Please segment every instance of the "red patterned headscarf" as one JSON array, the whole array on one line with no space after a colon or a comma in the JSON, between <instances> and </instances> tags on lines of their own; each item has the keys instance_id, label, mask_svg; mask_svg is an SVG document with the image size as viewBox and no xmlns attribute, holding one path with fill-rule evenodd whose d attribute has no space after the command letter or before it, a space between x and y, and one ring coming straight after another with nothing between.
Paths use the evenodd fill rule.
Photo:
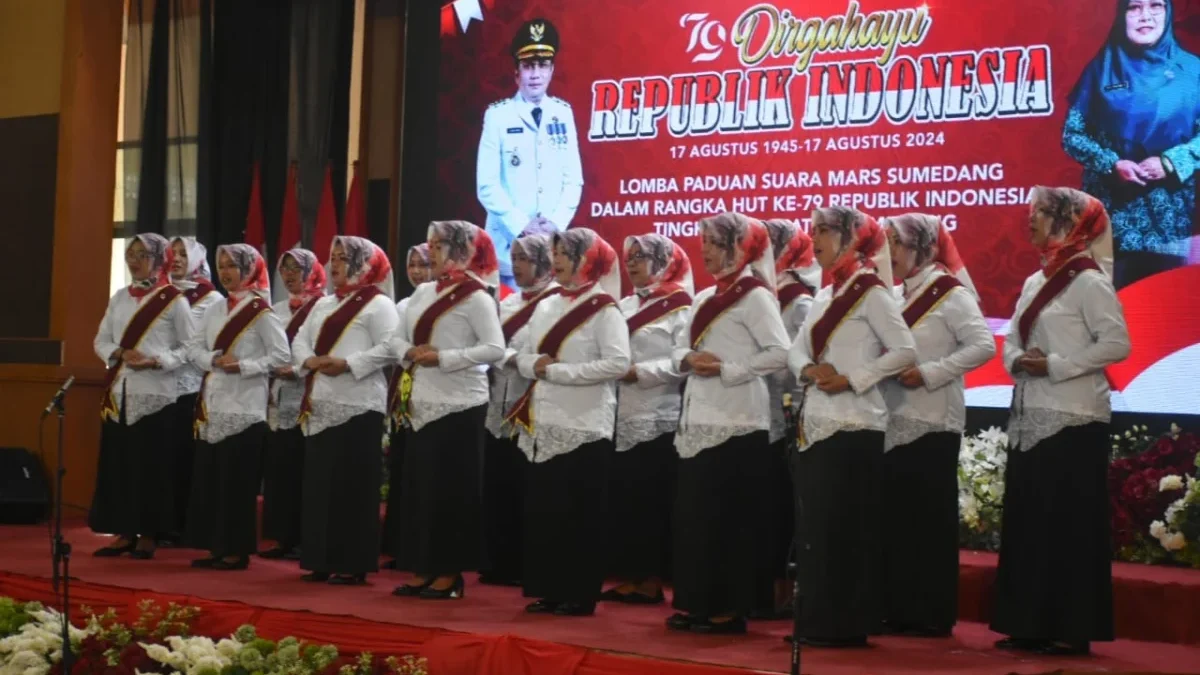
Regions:
<instances>
[{"instance_id":1,"label":"red patterned headscarf","mask_svg":"<svg viewBox=\"0 0 1200 675\"><path fill-rule=\"evenodd\" d=\"M126 254L136 241L142 242L151 263L150 275L146 279L133 281L127 289L132 297L139 299L157 288L170 284L170 270L173 260L173 254L168 240L163 236L152 233L147 233L134 236L126 242Z\"/></svg>"},{"instance_id":2,"label":"red patterned headscarf","mask_svg":"<svg viewBox=\"0 0 1200 675\"><path fill-rule=\"evenodd\" d=\"M442 268L438 271L437 288L439 292L472 276L491 289L496 289L499 284L499 265L494 245L489 235L481 228L466 221L434 221L429 226L427 236L431 239L436 234L447 251Z\"/></svg>"},{"instance_id":3,"label":"red patterned headscarf","mask_svg":"<svg viewBox=\"0 0 1200 675\"><path fill-rule=\"evenodd\" d=\"M616 264L616 254L610 245L591 229L583 228L573 228L563 232L555 233L552 238L554 248L563 252L573 263L573 271L568 283L563 284L563 295L570 297L578 297L599 283L602 290L615 298L620 295L620 283L619 270Z\"/></svg>"},{"instance_id":4,"label":"red patterned headscarf","mask_svg":"<svg viewBox=\"0 0 1200 675\"><path fill-rule=\"evenodd\" d=\"M351 236L338 236L333 239L331 251L340 244L348 258L347 277L345 285L332 289L340 300L367 286L375 286L388 297L394 299L394 284L392 276L392 268L385 252L368 239Z\"/></svg>"},{"instance_id":5,"label":"red patterned headscarf","mask_svg":"<svg viewBox=\"0 0 1200 675\"><path fill-rule=\"evenodd\" d=\"M858 271L865 267L871 270L880 277L889 289L892 285L890 260L886 234L875 219L857 210L844 207L830 207L814 210L813 215L814 227L823 226L834 229L841 233L844 244L838 257L830 269L824 271L823 284L834 284L836 290Z\"/></svg>"},{"instance_id":6,"label":"red patterned headscarf","mask_svg":"<svg viewBox=\"0 0 1200 675\"><path fill-rule=\"evenodd\" d=\"M650 280L644 288L636 289L643 302L659 297L664 297L682 289L690 295L694 293L694 286L691 269L691 264L685 251L677 243L665 236L654 233L630 236L625 239L624 250L627 258L632 245L637 244L642 253L650 260Z\"/></svg>"},{"instance_id":7,"label":"red patterned headscarf","mask_svg":"<svg viewBox=\"0 0 1200 675\"><path fill-rule=\"evenodd\" d=\"M707 233L717 246L725 251L725 265L716 276L717 292L723 292L733 285L747 267L775 292L774 257L768 231L762 222L739 213L729 212L720 215L702 219L699 223L700 232Z\"/></svg>"},{"instance_id":8,"label":"red patterned headscarf","mask_svg":"<svg viewBox=\"0 0 1200 675\"><path fill-rule=\"evenodd\" d=\"M957 278L978 298L978 293L970 277L952 236L949 231L937 216L923 214L912 213L884 219L884 226L894 231L900 243L916 252L916 263L908 276L913 277L930 265L936 265Z\"/></svg>"},{"instance_id":9,"label":"red patterned headscarf","mask_svg":"<svg viewBox=\"0 0 1200 675\"><path fill-rule=\"evenodd\" d=\"M301 277L303 284L302 292L298 295L289 293L289 308L293 311L297 310L314 297L320 297L324 295L327 282L325 270L314 253L306 249L294 248L283 253L278 260L276 273L281 276L281 271L284 260L290 257L301 269Z\"/></svg>"},{"instance_id":10,"label":"red patterned headscarf","mask_svg":"<svg viewBox=\"0 0 1200 675\"><path fill-rule=\"evenodd\" d=\"M218 264L221 254L227 255L239 270L240 281L236 289L226 289L228 294L227 303L230 310L234 308L243 300L251 294L257 295L265 300L270 301L270 289L269 276L266 264L259 252L252 245L241 243L218 246L217 250Z\"/></svg>"},{"instance_id":11,"label":"red patterned headscarf","mask_svg":"<svg viewBox=\"0 0 1200 675\"><path fill-rule=\"evenodd\" d=\"M1054 225L1042 253L1044 275L1049 278L1071 259L1088 251L1106 273L1111 275L1112 253L1111 223L1107 211L1099 200L1081 191L1069 188L1053 188L1039 187L1034 190L1030 208L1038 210L1053 219Z\"/></svg>"}]
</instances>

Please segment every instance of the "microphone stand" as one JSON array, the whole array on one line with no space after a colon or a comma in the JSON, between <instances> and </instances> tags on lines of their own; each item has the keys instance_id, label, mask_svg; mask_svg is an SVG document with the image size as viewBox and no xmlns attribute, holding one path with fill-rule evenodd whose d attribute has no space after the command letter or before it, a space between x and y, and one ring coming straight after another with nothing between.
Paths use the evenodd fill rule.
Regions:
<instances>
[{"instance_id":1,"label":"microphone stand","mask_svg":"<svg viewBox=\"0 0 1200 675\"><path fill-rule=\"evenodd\" d=\"M793 534L791 571L793 579L793 606L790 675L801 675L801 596L799 578L799 560L803 544L796 532L800 530L803 511L803 502L798 492L794 488L793 493L796 520ZM786 434L786 449L789 460L788 467L794 461L799 443L798 437L800 421L793 405L791 392L785 392L782 397L782 403Z\"/></svg>"},{"instance_id":2,"label":"microphone stand","mask_svg":"<svg viewBox=\"0 0 1200 675\"><path fill-rule=\"evenodd\" d=\"M69 673L75 660L70 641L70 596L69 591L70 583L69 566L72 548L64 539L62 525L63 501L63 482L66 471L64 459L64 442L65 396L57 396L52 406L57 416L58 424L57 454L54 502L54 527L52 549L52 584L55 597L61 608L62 672Z\"/></svg>"}]
</instances>

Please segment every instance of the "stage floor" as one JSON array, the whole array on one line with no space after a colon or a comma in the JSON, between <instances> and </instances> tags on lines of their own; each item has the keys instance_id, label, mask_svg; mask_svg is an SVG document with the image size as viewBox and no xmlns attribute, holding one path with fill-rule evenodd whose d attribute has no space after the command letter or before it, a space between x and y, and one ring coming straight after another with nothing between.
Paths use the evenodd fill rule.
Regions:
<instances>
[{"instance_id":1,"label":"stage floor","mask_svg":"<svg viewBox=\"0 0 1200 675\"><path fill-rule=\"evenodd\" d=\"M302 583L295 562L253 560L248 572L193 571L187 563L198 554L188 550L160 550L154 561L95 559L89 554L105 540L75 523L65 535L77 552L72 561L72 577L79 580L73 600L92 603L99 611L107 599L138 596L130 589L195 601L205 612L199 630L231 631L239 622L271 620L264 632L275 638L294 633L303 638L329 641L347 648L387 654L419 651L445 637L465 650L471 636L517 636L535 661L539 643L551 654L557 644L582 647L580 659L590 654L631 656L632 672L725 673L725 668L687 668L684 662L737 669L731 672L787 672L790 651L781 638L788 632L789 622L755 622L743 637L710 637L668 632L663 625L670 607L636 607L602 604L593 618L564 618L526 615L520 589L481 586L470 576L463 601L437 602L392 598L389 591L404 578L394 571L372 575L366 587L344 588ZM963 674L1047 673L1052 671L1200 673L1200 646L1122 640L1095 646L1092 658L1031 658L998 651L990 646L997 637L981 623L960 621L951 640L875 638L871 649L850 651L805 650L804 673L836 675L868 672ZM44 526L0 526L0 593L35 599L48 598L49 540ZM989 564L995 557L965 554L964 566ZM1173 574L1200 586L1200 573L1170 569ZM567 672L620 672L614 669L580 667ZM649 667L644 658L674 661ZM433 675L451 675L447 669L432 669ZM1169 588L1162 595L1182 600Z\"/></svg>"}]
</instances>

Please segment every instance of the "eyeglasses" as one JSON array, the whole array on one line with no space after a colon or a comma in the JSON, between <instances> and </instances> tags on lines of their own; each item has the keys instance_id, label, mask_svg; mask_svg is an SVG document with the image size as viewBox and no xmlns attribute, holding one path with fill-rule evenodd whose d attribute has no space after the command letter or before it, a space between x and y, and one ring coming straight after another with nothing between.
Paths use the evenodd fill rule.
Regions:
<instances>
[{"instance_id":1,"label":"eyeglasses","mask_svg":"<svg viewBox=\"0 0 1200 675\"><path fill-rule=\"evenodd\" d=\"M1146 5L1130 5L1125 12L1129 15L1147 15L1155 17L1162 17L1166 12L1166 6L1163 2Z\"/></svg>"},{"instance_id":2,"label":"eyeglasses","mask_svg":"<svg viewBox=\"0 0 1200 675\"><path fill-rule=\"evenodd\" d=\"M282 272L293 273L298 273L303 271L302 267L294 263L284 263L280 268Z\"/></svg>"},{"instance_id":3,"label":"eyeglasses","mask_svg":"<svg viewBox=\"0 0 1200 675\"><path fill-rule=\"evenodd\" d=\"M627 262L640 262L645 260L649 260L650 256L644 252L636 252L628 255L626 259Z\"/></svg>"},{"instance_id":4,"label":"eyeglasses","mask_svg":"<svg viewBox=\"0 0 1200 675\"><path fill-rule=\"evenodd\" d=\"M125 255L126 262L138 262L153 259L153 256L147 252L138 252L140 253L127 252Z\"/></svg>"}]
</instances>

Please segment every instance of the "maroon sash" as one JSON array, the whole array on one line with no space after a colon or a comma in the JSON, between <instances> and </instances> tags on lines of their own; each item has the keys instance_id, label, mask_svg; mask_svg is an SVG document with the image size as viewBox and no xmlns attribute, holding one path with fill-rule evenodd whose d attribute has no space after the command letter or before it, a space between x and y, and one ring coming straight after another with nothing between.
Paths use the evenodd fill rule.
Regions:
<instances>
[{"instance_id":1,"label":"maroon sash","mask_svg":"<svg viewBox=\"0 0 1200 675\"><path fill-rule=\"evenodd\" d=\"M814 363L818 363L830 340L840 326L861 302L873 287L885 288L881 279L873 273L866 272L857 277L851 285L838 296L834 298L822 316L814 323L810 332L811 358Z\"/></svg>"},{"instance_id":2,"label":"maroon sash","mask_svg":"<svg viewBox=\"0 0 1200 675\"><path fill-rule=\"evenodd\" d=\"M210 293L216 291L212 283L206 280L196 281L196 286L183 292L185 298L190 306L194 306L200 300L205 297Z\"/></svg>"},{"instance_id":3,"label":"maroon sash","mask_svg":"<svg viewBox=\"0 0 1200 675\"><path fill-rule=\"evenodd\" d=\"M259 297L255 297L235 314L229 317L215 339L211 351L227 354L232 350L237 341L245 332L262 314L271 311L271 307ZM194 413L194 434L198 434L200 425L208 421L207 410L205 399L206 386L212 371L204 373ZM198 330L205 330L202 326Z\"/></svg>"},{"instance_id":4,"label":"maroon sash","mask_svg":"<svg viewBox=\"0 0 1200 675\"><path fill-rule=\"evenodd\" d=\"M432 331L437 321L449 311L470 297L474 292L486 290L483 284L473 278L468 278L441 295L431 305L426 308L414 326L411 341L414 346L429 344L432 337ZM408 406L411 393L411 380L416 364L411 364L403 370L398 365L394 368L389 384L388 409L394 421L398 423L409 416ZM408 378L408 386L405 385L405 378Z\"/></svg>"},{"instance_id":5,"label":"maroon sash","mask_svg":"<svg viewBox=\"0 0 1200 675\"><path fill-rule=\"evenodd\" d=\"M693 350L698 349L700 343L715 320L734 305L755 288L767 288L766 284L755 276L747 276L741 278L724 292L718 292L698 307L693 316L690 329L690 343Z\"/></svg>"},{"instance_id":6,"label":"maroon sash","mask_svg":"<svg viewBox=\"0 0 1200 675\"><path fill-rule=\"evenodd\" d=\"M293 313L285 331L289 346L292 344L295 336L311 312L316 303L322 298L319 296L311 299L305 303Z\"/></svg>"},{"instance_id":7,"label":"maroon sash","mask_svg":"<svg viewBox=\"0 0 1200 675\"><path fill-rule=\"evenodd\" d=\"M345 301L332 313L323 322L314 345L314 356L327 356L356 317L371 300L383 292L374 286L367 286L357 291ZM303 424L311 413L312 407L311 398L315 377L318 373L314 371L308 373L305 378L305 387L301 405L299 421Z\"/></svg>"},{"instance_id":8,"label":"maroon sash","mask_svg":"<svg viewBox=\"0 0 1200 675\"><path fill-rule=\"evenodd\" d=\"M1067 288L1079 273L1089 270L1100 271L1100 267L1092 258L1084 256L1070 260L1046 281L1017 321L1019 335L1023 347L1027 347L1032 330L1042 311Z\"/></svg>"},{"instance_id":9,"label":"maroon sash","mask_svg":"<svg viewBox=\"0 0 1200 675\"><path fill-rule=\"evenodd\" d=\"M689 307L693 301L691 297L685 290L677 290L663 297L653 299L627 320L628 331L631 336L638 330L669 314Z\"/></svg>"},{"instance_id":10,"label":"maroon sash","mask_svg":"<svg viewBox=\"0 0 1200 675\"><path fill-rule=\"evenodd\" d=\"M802 296L812 297L813 291L804 283L800 281L796 281L779 289L778 294L778 298L781 310L785 310L798 298Z\"/></svg>"},{"instance_id":11,"label":"maroon sash","mask_svg":"<svg viewBox=\"0 0 1200 675\"><path fill-rule=\"evenodd\" d=\"M512 338L528 321L532 316L537 306L543 299L561 293L561 287L555 286L544 291L530 300L520 309L503 322L502 329L506 345L510 342Z\"/></svg>"},{"instance_id":12,"label":"maroon sash","mask_svg":"<svg viewBox=\"0 0 1200 675\"><path fill-rule=\"evenodd\" d=\"M616 306L616 301L607 294L599 293L569 311L554 324L543 337L538 346L537 353L557 358L559 351L567 338L592 317L608 306ZM522 427L529 433L533 433L534 425L532 410L533 393L537 383L535 378L506 416L505 421L513 425Z\"/></svg>"},{"instance_id":13,"label":"maroon sash","mask_svg":"<svg viewBox=\"0 0 1200 675\"><path fill-rule=\"evenodd\" d=\"M923 292L915 298L904 308L902 315L909 328L913 328L944 301L954 289L964 286L958 279L951 275L942 275L929 284Z\"/></svg>"},{"instance_id":14,"label":"maroon sash","mask_svg":"<svg viewBox=\"0 0 1200 675\"><path fill-rule=\"evenodd\" d=\"M153 291L150 297L145 298L131 318L124 331L118 344L122 350L136 349L154 323L171 305L174 300L179 297L180 291L173 286L167 285ZM102 400L101 419L118 422L120 412L113 389L117 378L124 365L124 361L119 361L107 370L104 382L105 394Z\"/></svg>"}]
</instances>

